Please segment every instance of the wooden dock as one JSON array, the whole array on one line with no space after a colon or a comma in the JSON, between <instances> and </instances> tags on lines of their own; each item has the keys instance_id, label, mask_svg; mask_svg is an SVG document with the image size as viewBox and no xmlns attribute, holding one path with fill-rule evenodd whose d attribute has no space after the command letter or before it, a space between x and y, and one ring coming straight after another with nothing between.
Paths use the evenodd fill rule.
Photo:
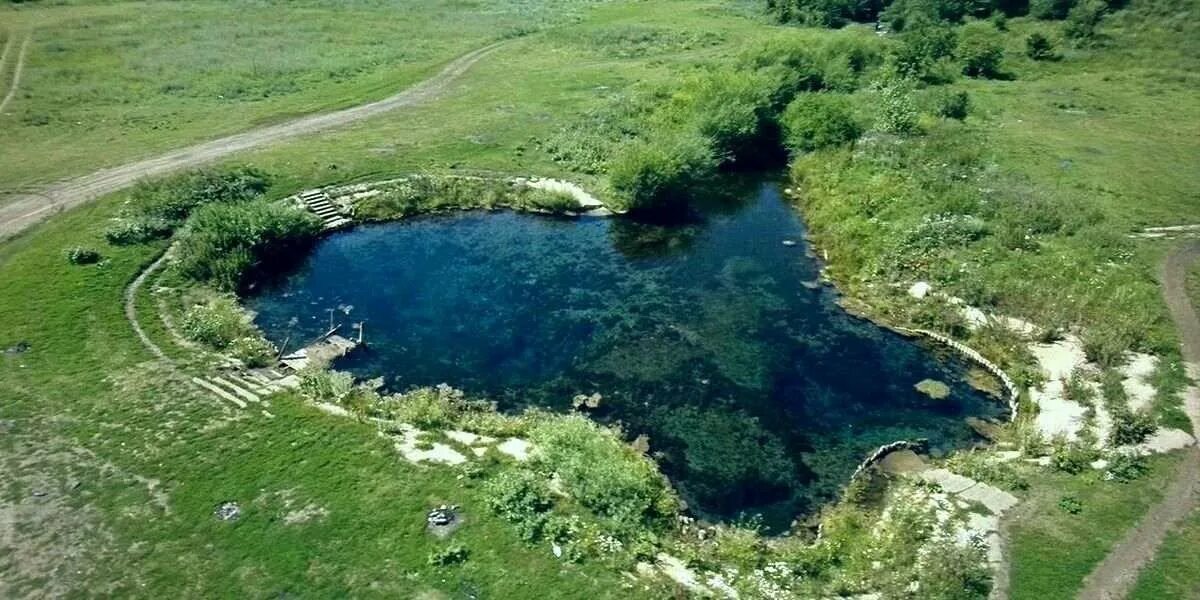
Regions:
<instances>
[{"instance_id":1,"label":"wooden dock","mask_svg":"<svg viewBox=\"0 0 1200 600\"><path fill-rule=\"evenodd\" d=\"M324 366L336 359L344 356L359 346L359 342L332 333L321 338L317 341L305 347L281 357L280 362L295 371L299 371L313 364Z\"/></svg>"}]
</instances>

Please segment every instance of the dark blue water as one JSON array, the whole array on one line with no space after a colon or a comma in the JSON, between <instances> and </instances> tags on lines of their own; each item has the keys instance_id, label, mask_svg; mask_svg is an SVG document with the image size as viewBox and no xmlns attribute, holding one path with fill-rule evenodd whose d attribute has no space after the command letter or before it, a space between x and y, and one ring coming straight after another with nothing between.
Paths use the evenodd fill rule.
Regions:
<instances>
[{"instance_id":1,"label":"dark blue water","mask_svg":"<svg viewBox=\"0 0 1200 600\"><path fill-rule=\"evenodd\" d=\"M928 438L935 450L962 447L979 441L963 418L1000 414L1002 406L964 383L966 365L843 312L833 291L815 284L819 266L806 254L801 221L770 184L749 189L740 201L682 224L659 226L622 219L564 219L507 213L466 213L360 227L324 239L302 266L247 300L272 339L310 339L326 330L331 307L340 323L364 322L368 346L335 365L363 376L383 376L392 390L446 382L514 410L531 404L569 411L575 394L603 394L595 418L621 423L629 436L648 435L651 450L694 511L709 518L730 519L761 513L769 525L782 525L831 499L866 452L897 439ZM912 387L927 377L950 384L951 397L934 401Z\"/></svg>"}]
</instances>

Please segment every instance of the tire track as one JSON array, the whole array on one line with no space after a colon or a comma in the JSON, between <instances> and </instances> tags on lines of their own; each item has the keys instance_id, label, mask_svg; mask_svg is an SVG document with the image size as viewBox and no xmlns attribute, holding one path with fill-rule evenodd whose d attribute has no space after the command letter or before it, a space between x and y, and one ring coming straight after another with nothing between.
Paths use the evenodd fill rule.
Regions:
<instances>
[{"instance_id":1,"label":"tire track","mask_svg":"<svg viewBox=\"0 0 1200 600\"><path fill-rule=\"evenodd\" d=\"M1113 600L1126 598L1135 587L1140 570L1153 560L1162 542L1177 524L1200 506L1200 448L1194 446L1185 450L1186 455L1175 476L1166 489L1162 500L1148 511L1138 523L1110 552L1085 580L1079 600ZM1160 271L1164 297L1181 339L1182 354L1191 376L1200 375L1200 319L1186 292L1186 276L1191 265L1200 259L1200 241L1188 241L1174 248L1167 256ZM1195 432L1200 433L1200 388L1190 387L1184 406Z\"/></svg>"},{"instance_id":2,"label":"tire track","mask_svg":"<svg viewBox=\"0 0 1200 600\"><path fill-rule=\"evenodd\" d=\"M92 174L65 181L36 192L19 193L0 207L0 240L15 235L57 212L73 208L129 186L142 179L159 176L207 164L240 152L261 148L298 137L347 125L391 111L424 103L442 95L450 84L481 59L505 43L499 42L472 51L452 61L435 75L387 98L350 108L307 116L197 144L129 164L101 170Z\"/></svg>"},{"instance_id":3,"label":"tire track","mask_svg":"<svg viewBox=\"0 0 1200 600\"><path fill-rule=\"evenodd\" d=\"M32 38L32 34L27 34L21 45L13 71L10 85L7 93L0 102L0 115L2 115L4 110L14 97L18 89L28 49ZM8 52L13 40L11 37L5 49L5 57L7 57ZM0 61L1 68L4 61ZM0 68L0 74L4 69Z\"/></svg>"}]
</instances>

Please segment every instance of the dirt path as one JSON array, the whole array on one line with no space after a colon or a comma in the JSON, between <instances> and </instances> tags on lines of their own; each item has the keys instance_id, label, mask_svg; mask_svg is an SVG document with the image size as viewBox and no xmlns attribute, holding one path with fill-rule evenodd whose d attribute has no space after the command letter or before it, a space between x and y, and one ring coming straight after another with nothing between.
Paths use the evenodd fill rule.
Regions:
<instances>
[{"instance_id":1,"label":"dirt path","mask_svg":"<svg viewBox=\"0 0 1200 600\"><path fill-rule=\"evenodd\" d=\"M18 53L11 80L7 93L0 102L0 115L5 109L14 97L18 89L28 49L32 38L31 33L25 37ZM5 49L5 55L7 55L12 42L11 38ZM0 68L4 62L0 61ZM0 71L2 74L2 67Z\"/></svg>"},{"instance_id":2,"label":"dirt path","mask_svg":"<svg viewBox=\"0 0 1200 600\"><path fill-rule=\"evenodd\" d=\"M1141 569L1153 559L1160 544L1173 527L1200 505L1200 447L1190 448L1174 479L1165 492L1163 500L1151 509L1085 580L1085 587L1078 597L1082 600L1101 600L1125 598L1133 589ZM1180 334L1184 359L1189 363L1189 372L1195 377L1200 369L1200 320L1186 292L1187 269L1200 258L1200 241L1187 241L1173 249L1164 262L1161 273L1164 296L1170 312ZM1193 386L1184 404L1195 431L1200 432L1200 390Z\"/></svg>"},{"instance_id":3,"label":"dirt path","mask_svg":"<svg viewBox=\"0 0 1200 600\"><path fill-rule=\"evenodd\" d=\"M294 138L357 122L386 112L427 102L441 95L453 81L486 55L500 46L502 42L477 49L454 60L434 76L390 97L374 102L333 112L309 116L201 143L155 157L108 169L53 185L36 193L19 194L0 207L0 239L12 236L57 212L69 209L129 186L141 179L165 174L210 163L238 152L266 146Z\"/></svg>"}]
</instances>

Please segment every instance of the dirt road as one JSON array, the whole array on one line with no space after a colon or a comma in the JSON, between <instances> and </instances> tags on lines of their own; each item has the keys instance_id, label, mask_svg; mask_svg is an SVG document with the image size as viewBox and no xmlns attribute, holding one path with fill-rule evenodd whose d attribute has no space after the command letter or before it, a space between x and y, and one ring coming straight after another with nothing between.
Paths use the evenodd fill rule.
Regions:
<instances>
[{"instance_id":1,"label":"dirt road","mask_svg":"<svg viewBox=\"0 0 1200 600\"><path fill-rule=\"evenodd\" d=\"M1153 507L1085 580L1085 587L1079 596L1081 600L1113 600L1127 597L1134 587L1140 570L1152 560L1165 537L1180 521L1200 506L1200 448L1192 447L1187 450L1187 455L1159 504ZM1186 278L1189 267L1200 258L1200 241L1190 240L1176 247L1165 260L1161 272L1164 296L1170 312L1180 334L1184 360L1189 363L1189 373L1194 377L1200 376L1200 319L1186 292ZM1189 392L1185 408L1196 432L1200 432L1200 390L1193 386Z\"/></svg>"},{"instance_id":2,"label":"dirt road","mask_svg":"<svg viewBox=\"0 0 1200 600\"><path fill-rule=\"evenodd\" d=\"M449 84L486 55L500 46L502 42L477 49L454 60L434 76L388 98L339 111L308 116L202 143L136 162L103 170L53 185L37 192L20 194L0 207L0 239L10 237L58 212L69 209L129 186L139 180L199 166L227 157L235 153L266 146L294 138L346 125L390 111L423 103L435 98L445 91Z\"/></svg>"}]
</instances>

